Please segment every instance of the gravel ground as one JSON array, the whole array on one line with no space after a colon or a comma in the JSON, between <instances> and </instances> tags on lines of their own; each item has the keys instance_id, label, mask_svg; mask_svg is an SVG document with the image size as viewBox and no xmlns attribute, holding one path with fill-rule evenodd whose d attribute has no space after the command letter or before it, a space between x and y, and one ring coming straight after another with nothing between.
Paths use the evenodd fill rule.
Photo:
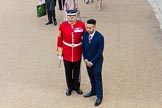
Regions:
<instances>
[{"instance_id":1,"label":"gravel ground","mask_svg":"<svg viewBox=\"0 0 162 108\"><path fill-rule=\"evenodd\" d=\"M97 11L98 5L96 0L93 3L85 5L81 0L79 0L79 6L83 22L90 18L95 18L97 21L97 30L103 34L105 38L105 42L103 74L104 98L102 104L97 108L162 108L162 35L162 31L160 30L159 23L156 19L150 5L147 0L103 0L103 11ZM56 56L56 43L58 26L48 25L50 26L44 26L47 21L47 17L36 18L36 9L37 1L21 0L16 1L12 0L1 0L0 7L0 22L1 20L0 29L0 81L0 108L93 108L96 97L84 98L83 95L77 95L75 91L68 98L65 94L66 87L63 63L61 68L58 67L59 63ZM81 88L85 94L90 88L90 84L88 76L86 72L85 65L86 64L82 63L81 72ZM56 8L57 12L57 20L60 24L62 20L62 11L59 11L58 4Z\"/></svg>"}]
</instances>

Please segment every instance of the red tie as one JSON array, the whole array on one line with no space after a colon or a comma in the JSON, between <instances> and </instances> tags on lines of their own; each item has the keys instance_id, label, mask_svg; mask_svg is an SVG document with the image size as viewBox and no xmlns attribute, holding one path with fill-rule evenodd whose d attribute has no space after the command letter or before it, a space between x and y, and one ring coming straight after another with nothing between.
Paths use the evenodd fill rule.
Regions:
<instances>
[{"instance_id":1,"label":"red tie","mask_svg":"<svg viewBox=\"0 0 162 108\"><path fill-rule=\"evenodd\" d=\"M91 43L92 37L93 36L89 35L89 43Z\"/></svg>"}]
</instances>

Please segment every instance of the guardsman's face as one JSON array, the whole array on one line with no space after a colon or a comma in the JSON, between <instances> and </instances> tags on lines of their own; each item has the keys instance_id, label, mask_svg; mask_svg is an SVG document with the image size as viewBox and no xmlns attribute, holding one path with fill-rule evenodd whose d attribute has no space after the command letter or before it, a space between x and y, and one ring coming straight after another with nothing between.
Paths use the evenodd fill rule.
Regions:
<instances>
[{"instance_id":1,"label":"guardsman's face","mask_svg":"<svg viewBox=\"0 0 162 108\"><path fill-rule=\"evenodd\" d=\"M68 16L67 15L68 19L69 24L74 24L76 20L76 16L75 15L73 16Z\"/></svg>"},{"instance_id":2,"label":"guardsman's face","mask_svg":"<svg viewBox=\"0 0 162 108\"><path fill-rule=\"evenodd\" d=\"M90 34L92 34L94 31L96 27L94 24L87 24L87 32Z\"/></svg>"}]
</instances>

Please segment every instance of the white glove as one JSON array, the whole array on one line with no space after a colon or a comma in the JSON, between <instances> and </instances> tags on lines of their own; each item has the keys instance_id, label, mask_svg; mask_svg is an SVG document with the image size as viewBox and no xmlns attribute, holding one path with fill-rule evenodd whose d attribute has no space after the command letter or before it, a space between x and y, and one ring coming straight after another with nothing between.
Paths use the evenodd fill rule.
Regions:
<instances>
[{"instance_id":1,"label":"white glove","mask_svg":"<svg viewBox=\"0 0 162 108\"><path fill-rule=\"evenodd\" d=\"M63 60L63 56L57 56L58 58L58 60Z\"/></svg>"}]
</instances>

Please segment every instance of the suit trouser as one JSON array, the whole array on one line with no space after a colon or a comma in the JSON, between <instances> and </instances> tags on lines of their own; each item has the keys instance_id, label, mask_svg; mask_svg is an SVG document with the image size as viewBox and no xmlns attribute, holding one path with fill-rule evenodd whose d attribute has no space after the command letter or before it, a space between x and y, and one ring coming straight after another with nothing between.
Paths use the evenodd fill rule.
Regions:
<instances>
[{"instance_id":1,"label":"suit trouser","mask_svg":"<svg viewBox=\"0 0 162 108\"><path fill-rule=\"evenodd\" d=\"M66 81L68 89L75 90L79 89L80 87L80 69L81 61L75 62L71 62L64 60L65 73L66 77Z\"/></svg>"},{"instance_id":2,"label":"suit trouser","mask_svg":"<svg viewBox=\"0 0 162 108\"><path fill-rule=\"evenodd\" d=\"M59 8L61 10L62 10L64 6L65 0L58 0Z\"/></svg>"},{"instance_id":3,"label":"suit trouser","mask_svg":"<svg viewBox=\"0 0 162 108\"><path fill-rule=\"evenodd\" d=\"M48 20L51 21L52 21L52 17L54 21L55 20L56 20L55 16L56 17L55 11L55 7L56 3L55 0L46 0L46 5L48 16Z\"/></svg>"},{"instance_id":4,"label":"suit trouser","mask_svg":"<svg viewBox=\"0 0 162 108\"><path fill-rule=\"evenodd\" d=\"M98 62L93 65L94 66L90 68L88 67L87 66L88 74L90 79L91 85L91 91L92 93L96 93L97 97L102 98L103 97L103 93L102 80L102 65L103 59L100 59Z\"/></svg>"}]
</instances>

